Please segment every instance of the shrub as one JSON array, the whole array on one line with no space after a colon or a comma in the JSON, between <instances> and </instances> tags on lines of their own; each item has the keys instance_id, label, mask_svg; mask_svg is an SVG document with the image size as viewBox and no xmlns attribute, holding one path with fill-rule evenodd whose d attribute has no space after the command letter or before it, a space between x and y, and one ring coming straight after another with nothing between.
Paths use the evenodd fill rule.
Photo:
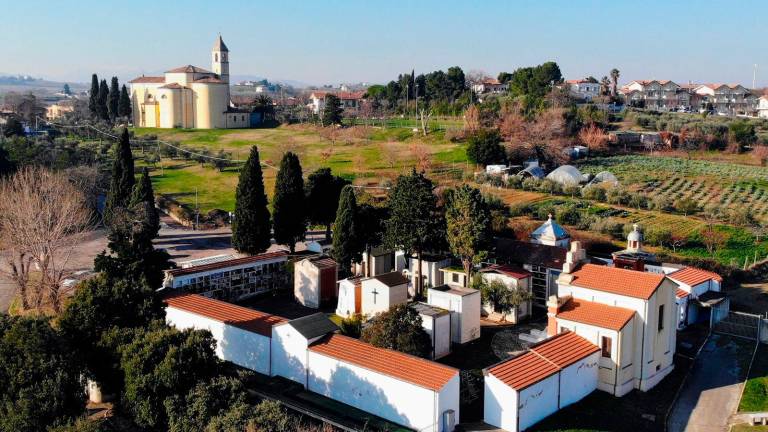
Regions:
<instances>
[{"instance_id":1,"label":"shrub","mask_svg":"<svg viewBox=\"0 0 768 432\"><path fill-rule=\"evenodd\" d=\"M615 204L626 204L628 200L628 194L624 188L618 186L608 189L606 193L606 199L608 203Z\"/></svg>"},{"instance_id":2,"label":"shrub","mask_svg":"<svg viewBox=\"0 0 768 432\"><path fill-rule=\"evenodd\" d=\"M611 236L618 239L623 237L623 227L622 223L614 219L610 218L600 219L591 224L590 229L592 231L594 231Z\"/></svg>"},{"instance_id":3,"label":"shrub","mask_svg":"<svg viewBox=\"0 0 768 432\"><path fill-rule=\"evenodd\" d=\"M501 138L498 131L494 129L482 129L468 136L467 140L468 144L466 150L467 157L472 162L484 165L506 163L506 153L501 143Z\"/></svg>"},{"instance_id":4,"label":"shrub","mask_svg":"<svg viewBox=\"0 0 768 432\"><path fill-rule=\"evenodd\" d=\"M538 189L539 183L541 181L533 177L529 177L524 179L523 179L521 184L523 189L529 191L533 191Z\"/></svg>"},{"instance_id":5,"label":"shrub","mask_svg":"<svg viewBox=\"0 0 768 432\"><path fill-rule=\"evenodd\" d=\"M511 175L507 177L507 187L511 188L518 189L522 188L523 179L519 176L515 175Z\"/></svg>"},{"instance_id":6,"label":"shrub","mask_svg":"<svg viewBox=\"0 0 768 432\"><path fill-rule=\"evenodd\" d=\"M693 200L689 198L682 198L675 200L674 205L675 209L679 212L687 216L687 215L696 213L699 209L698 204Z\"/></svg>"},{"instance_id":7,"label":"shrub","mask_svg":"<svg viewBox=\"0 0 768 432\"><path fill-rule=\"evenodd\" d=\"M652 227L645 233L644 238L647 243L654 246L664 246L670 244L673 238L671 230L667 228L659 227Z\"/></svg>"},{"instance_id":8,"label":"shrub","mask_svg":"<svg viewBox=\"0 0 768 432\"><path fill-rule=\"evenodd\" d=\"M581 194L583 198L597 201L602 202L606 202L606 191L602 187L596 186L588 186L581 189Z\"/></svg>"},{"instance_id":9,"label":"shrub","mask_svg":"<svg viewBox=\"0 0 768 432\"><path fill-rule=\"evenodd\" d=\"M341 320L340 330L342 334L350 337L359 338L361 334L362 326L363 319L361 314L354 314L349 317Z\"/></svg>"}]
</instances>

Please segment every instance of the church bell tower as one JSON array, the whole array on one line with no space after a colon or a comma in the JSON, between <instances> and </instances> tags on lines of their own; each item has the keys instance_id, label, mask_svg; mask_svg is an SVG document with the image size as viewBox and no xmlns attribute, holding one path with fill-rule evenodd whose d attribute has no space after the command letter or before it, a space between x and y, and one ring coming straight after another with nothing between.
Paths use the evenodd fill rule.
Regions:
<instances>
[{"instance_id":1,"label":"church bell tower","mask_svg":"<svg viewBox=\"0 0 768 432\"><path fill-rule=\"evenodd\" d=\"M217 40L216 40L212 49L212 71L220 76L221 80L229 84L229 58L228 60L229 51L227 47L224 43L221 35L218 35Z\"/></svg>"}]
</instances>

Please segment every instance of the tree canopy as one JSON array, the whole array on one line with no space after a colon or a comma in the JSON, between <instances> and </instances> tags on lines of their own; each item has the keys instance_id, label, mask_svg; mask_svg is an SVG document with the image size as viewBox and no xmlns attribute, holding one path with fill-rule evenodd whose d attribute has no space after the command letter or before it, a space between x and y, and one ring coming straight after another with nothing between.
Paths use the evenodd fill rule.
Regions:
<instances>
[{"instance_id":1,"label":"tree canopy","mask_svg":"<svg viewBox=\"0 0 768 432\"><path fill-rule=\"evenodd\" d=\"M295 250L295 244L305 237L307 218L307 209L305 201L304 184L301 165L298 156L291 152L287 152L283 157L276 177L273 207L273 221L275 241L279 244L287 244L292 254Z\"/></svg>"},{"instance_id":2,"label":"tree canopy","mask_svg":"<svg viewBox=\"0 0 768 432\"><path fill-rule=\"evenodd\" d=\"M466 151L468 159L472 162L483 165L502 164L506 162L507 158L506 152L504 148L501 144L501 137L499 133L496 129L487 129L483 128L469 135L467 139L467 146Z\"/></svg>"},{"instance_id":3,"label":"tree canopy","mask_svg":"<svg viewBox=\"0 0 768 432\"><path fill-rule=\"evenodd\" d=\"M489 209L479 190L465 184L455 189L449 190L447 195L446 216L446 225L447 239L451 252L461 259L468 281L470 276L472 265L478 263L487 256L487 252L491 239L491 221Z\"/></svg>"},{"instance_id":4,"label":"tree canopy","mask_svg":"<svg viewBox=\"0 0 768 432\"><path fill-rule=\"evenodd\" d=\"M116 212L119 212L128 207L135 182L134 162L130 144L128 129L124 127L121 136L115 147L111 175L110 186L107 194L104 212L104 217L105 223L109 226Z\"/></svg>"},{"instance_id":5,"label":"tree canopy","mask_svg":"<svg viewBox=\"0 0 768 432\"><path fill-rule=\"evenodd\" d=\"M309 175L305 184L306 204L308 219L311 223L326 226L326 239L330 241L330 228L335 219L342 188L349 182L342 178L332 174L330 168L320 168Z\"/></svg>"},{"instance_id":6,"label":"tree canopy","mask_svg":"<svg viewBox=\"0 0 768 432\"><path fill-rule=\"evenodd\" d=\"M325 97L325 104L322 113L322 122L323 126L328 126L340 124L342 123L342 119L343 109L339 97L333 94L327 94Z\"/></svg>"},{"instance_id":7,"label":"tree canopy","mask_svg":"<svg viewBox=\"0 0 768 432\"><path fill-rule=\"evenodd\" d=\"M342 274L348 274L353 262L359 262L362 257L362 240L357 226L358 216L358 210L354 190L351 185L347 185L342 189L334 226L333 245L332 252L335 259L339 264Z\"/></svg>"},{"instance_id":8,"label":"tree canopy","mask_svg":"<svg viewBox=\"0 0 768 432\"><path fill-rule=\"evenodd\" d=\"M232 225L232 243L234 248L241 252L252 254L256 254L266 251L271 244L271 234L270 215L267 206L267 199L264 188L263 177L257 146L253 146L247 161L241 170L236 193L234 219Z\"/></svg>"},{"instance_id":9,"label":"tree canopy","mask_svg":"<svg viewBox=\"0 0 768 432\"><path fill-rule=\"evenodd\" d=\"M417 311L405 304L401 304L392 307L387 311L376 316L362 331L361 340L378 347L390 349L417 356L427 358L431 355L431 341L429 336L423 328L421 317Z\"/></svg>"}]
</instances>

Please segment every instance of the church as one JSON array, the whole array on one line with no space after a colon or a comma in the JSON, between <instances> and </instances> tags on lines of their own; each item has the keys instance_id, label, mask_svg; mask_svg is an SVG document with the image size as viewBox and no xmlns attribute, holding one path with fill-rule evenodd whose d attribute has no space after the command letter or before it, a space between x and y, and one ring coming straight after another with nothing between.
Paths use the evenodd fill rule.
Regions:
<instances>
[{"instance_id":1,"label":"church","mask_svg":"<svg viewBox=\"0 0 768 432\"><path fill-rule=\"evenodd\" d=\"M161 128L190 128L203 129L226 128L246 128L258 121L250 112L233 108L230 99L229 76L229 50L219 34L211 51L212 72L190 64L166 71L163 76L141 76L129 81L134 118L132 123L138 127Z\"/></svg>"}]
</instances>

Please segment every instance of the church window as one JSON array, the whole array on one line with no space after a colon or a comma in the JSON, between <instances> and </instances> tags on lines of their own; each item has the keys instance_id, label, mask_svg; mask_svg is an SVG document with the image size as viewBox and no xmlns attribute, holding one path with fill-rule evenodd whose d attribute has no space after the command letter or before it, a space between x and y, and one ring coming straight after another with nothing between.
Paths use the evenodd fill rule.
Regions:
<instances>
[{"instance_id":1,"label":"church window","mask_svg":"<svg viewBox=\"0 0 768 432\"><path fill-rule=\"evenodd\" d=\"M218 54L216 54L218 53L214 54L214 61L217 61L218 63Z\"/></svg>"}]
</instances>

